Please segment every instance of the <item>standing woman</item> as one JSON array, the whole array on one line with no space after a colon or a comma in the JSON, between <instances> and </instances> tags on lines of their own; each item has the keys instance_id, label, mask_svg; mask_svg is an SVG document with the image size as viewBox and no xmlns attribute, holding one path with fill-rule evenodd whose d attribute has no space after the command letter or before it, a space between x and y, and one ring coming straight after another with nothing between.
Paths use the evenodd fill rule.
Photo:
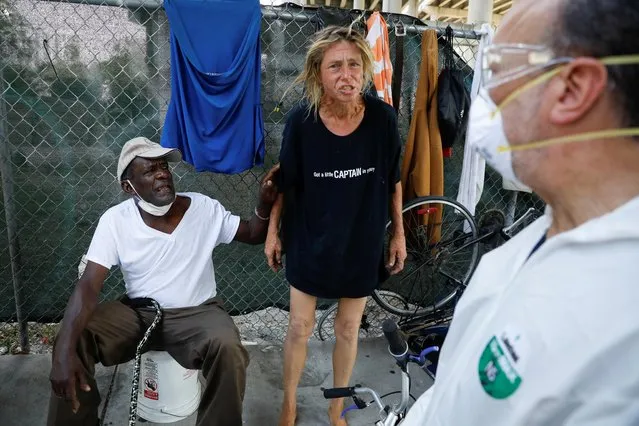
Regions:
<instances>
[{"instance_id":1,"label":"standing woman","mask_svg":"<svg viewBox=\"0 0 639 426\"><path fill-rule=\"evenodd\" d=\"M401 212L402 200L399 166L401 147L395 112L391 106L365 93L372 80L373 66L372 52L364 37L350 27L328 27L317 34L307 53L303 72L295 81L305 83L305 97L287 116L280 155L281 195L272 210L265 252L270 267L276 271L281 267L282 245L279 236L280 216L286 257L286 277L290 284L290 316L284 351L284 397L279 426L293 426L296 415L296 392L305 362L308 340L313 331L317 298L340 299L334 327L336 340L333 355L334 387L348 386L356 356L360 323L367 298L383 279L402 270L406 254ZM331 400L329 416L332 425L346 425L340 418L344 400ZM385 226L389 218L393 223L388 259L384 259Z\"/></svg>"}]
</instances>

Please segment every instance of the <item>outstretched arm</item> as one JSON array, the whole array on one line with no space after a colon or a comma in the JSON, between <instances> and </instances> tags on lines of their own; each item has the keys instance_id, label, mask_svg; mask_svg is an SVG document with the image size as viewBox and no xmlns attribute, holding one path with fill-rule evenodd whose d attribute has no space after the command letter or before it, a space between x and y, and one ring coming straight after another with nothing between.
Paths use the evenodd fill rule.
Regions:
<instances>
[{"instance_id":1,"label":"outstretched arm","mask_svg":"<svg viewBox=\"0 0 639 426\"><path fill-rule=\"evenodd\" d=\"M269 220L273 203L277 200L278 191L275 178L279 170L279 163L269 170L269 171L261 181L258 204L254 211L250 220L242 220L234 239L236 241L254 245L264 243L267 235Z\"/></svg>"}]
</instances>

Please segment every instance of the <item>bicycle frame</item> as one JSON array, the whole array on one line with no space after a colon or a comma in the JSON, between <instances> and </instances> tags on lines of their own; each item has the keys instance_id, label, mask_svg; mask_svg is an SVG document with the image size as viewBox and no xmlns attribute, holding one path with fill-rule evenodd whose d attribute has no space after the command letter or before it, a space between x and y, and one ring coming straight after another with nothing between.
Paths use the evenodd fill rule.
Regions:
<instances>
[{"instance_id":1,"label":"bicycle frame","mask_svg":"<svg viewBox=\"0 0 639 426\"><path fill-rule=\"evenodd\" d=\"M512 224L507 227L501 227L491 228L477 237L471 239L450 253L454 254L474 244L480 243L495 236L498 232L502 238L507 241L513 237L512 231L520 225L530 216L537 214L537 210L533 208L529 208L526 213L525 213ZM468 238L469 233L464 233L458 237L447 241L444 243L439 242L438 246L446 246L453 245ZM465 284L441 270L439 272L444 276L453 281L458 286L465 286ZM415 273L418 269L417 267L411 274Z\"/></svg>"},{"instance_id":2,"label":"bicycle frame","mask_svg":"<svg viewBox=\"0 0 639 426\"><path fill-rule=\"evenodd\" d=\"M472 245L493 237L498 234L507 241L513 237L512 231L520 225L530 216L538 214L538 211L534 208L529 208L523 215L510 225L506 227L496 227L490 228L490 231L485 232L476 238L470 240L453 252L455 253L464 249ZM446 243L447 244L452 244L462 239L465 239L470 234L466 233L459 237Z\"/></svg>"},{"instance_id":3,"label":"bicycle frame","mask_svg":"<svg viewBox=\"0 0 639 426\"><path fill-rule=\"evenodd\" d=\"M506 227L494 227L475 238L468 241L451 253L458 252L470 246L491 238L498 234L507 241L513 237L512 231L520 225L530 216L538 214L537 210L533 208L529 208L523 215L510 225ZM465 233L457 238L446 242L446 244L453 244L468 237L469 233ZM446 275L447 278L453 278Z\"/></svg>"}]
</instances>

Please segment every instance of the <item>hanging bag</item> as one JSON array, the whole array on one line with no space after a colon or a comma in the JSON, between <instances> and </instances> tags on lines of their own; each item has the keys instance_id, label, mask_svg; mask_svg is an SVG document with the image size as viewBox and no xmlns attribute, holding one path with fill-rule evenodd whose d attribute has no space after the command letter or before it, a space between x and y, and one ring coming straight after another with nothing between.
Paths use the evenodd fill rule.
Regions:
<instances>
[{"instance_id":1,"label":"hanging bag","mask_svg":"<svg viewBox=\"0 0 639 426\"><path fill-rule=\"evenodd\" d=\"M470 105L470 94L467 89L465 84L463 71L456 65L455 54L453 48L453 30L449 25L446 30L445 38L443 41L443 67L438 79L438 119L442 142L442 147L446 150L450 149L466 136L465 135Z\"/></svg>"}]
</instances>

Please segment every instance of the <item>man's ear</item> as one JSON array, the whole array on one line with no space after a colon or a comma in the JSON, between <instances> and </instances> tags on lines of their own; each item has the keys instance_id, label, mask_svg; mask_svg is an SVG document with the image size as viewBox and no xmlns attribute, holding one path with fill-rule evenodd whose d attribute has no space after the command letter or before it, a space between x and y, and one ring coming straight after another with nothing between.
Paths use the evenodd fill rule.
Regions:
<instances>
[{"instance_id":1,"label":"man's ear","mask_svg":"<svg viewBox=\"0 0 639 426\"><path fill-rule=\"evenodd\" d=\"M606 67L599 61L589 58L578 58L566 66L559 76L563 77L560 85L557 81L557 101L551 112L551 118L554 123L562 125L573 123L584 118L601 98L606 89L608 81L608 75Z\"/></svg>"},{"instance_id":2,"label":"man's ear","mask_svg":"<svg viewBox=\"0 0 639 426\"><path fill-rule=\"evenodd\" d=\"M130 195L135 195L135 192L132 187L128 181L124 180L125 181L121 181L121 187L124 192Z\"/></svg>"}]
</instances>

